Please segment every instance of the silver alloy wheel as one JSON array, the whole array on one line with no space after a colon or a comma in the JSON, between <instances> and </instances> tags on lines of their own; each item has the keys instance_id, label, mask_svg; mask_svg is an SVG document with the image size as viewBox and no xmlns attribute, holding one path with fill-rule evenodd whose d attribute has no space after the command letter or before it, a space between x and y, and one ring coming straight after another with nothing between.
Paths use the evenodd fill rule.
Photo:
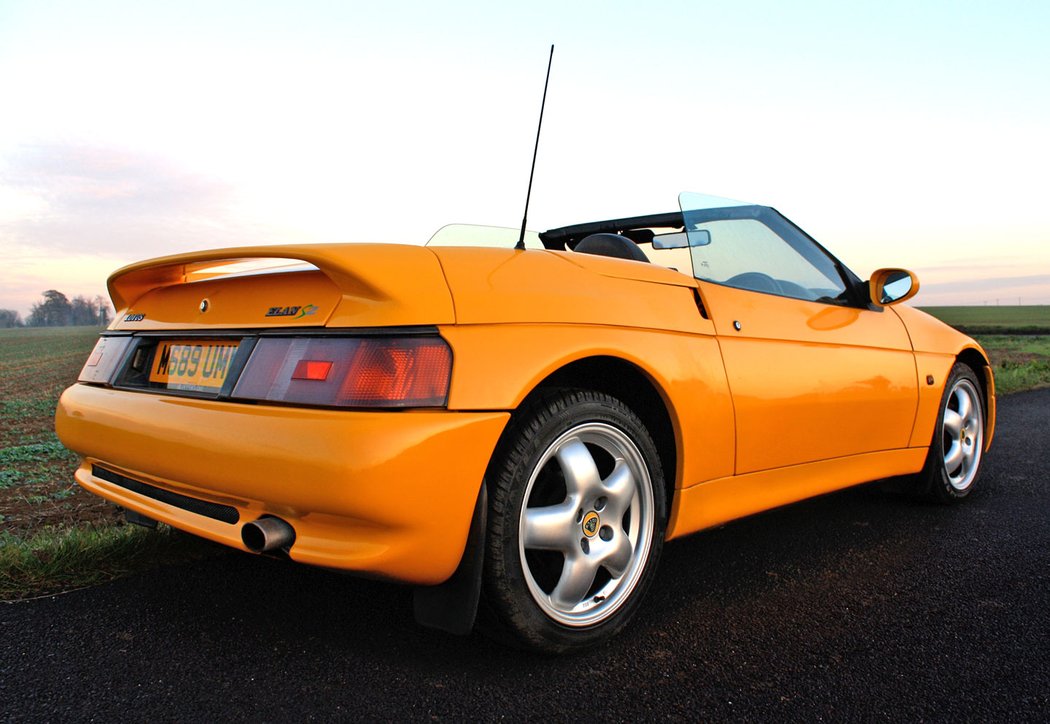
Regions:
<instances>
[{"instance_id":1,"label":"silver alloy wheel","mask_svg":"<svg viewBox=\"0 0 1050 724\"><path fill-rule=\"evenodd\" d=\"M966 490L972 483L979 467L983 448L983 436L984 418L980 393L970 380L964 378L958 380L947 396L943 417L942 435L943 439L944 469L950 485L956 490L961 491Z\"/></svg>"},{"instance_id":2,"label":"silver alloy wheel","mask_svg":"<svg viewBox=\"0 0 1050 724\"><path fill-rule=\"evenodd\" d=\"M573 627L593 626L607 619L627 600L640 579L652 544L655 517L652 485L647 465L637 446L622 430L604 423L584 423L564 432L542 453L528 481L519 518L519 554L524 576L533 599L547 616L561 624ZM547 566L541 566L536 554L547 552Z\"/></svg>"}]
</instances>

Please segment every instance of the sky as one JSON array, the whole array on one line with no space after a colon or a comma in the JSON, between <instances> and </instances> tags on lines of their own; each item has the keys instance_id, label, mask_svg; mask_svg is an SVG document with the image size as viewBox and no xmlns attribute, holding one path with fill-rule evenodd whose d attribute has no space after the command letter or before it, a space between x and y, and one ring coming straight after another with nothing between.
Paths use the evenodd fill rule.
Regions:
<instances>
[{"instance_id":1,"label":"sky","mask_svg":"<svg viewBox=\"0 0 1050 724\"><path fill-rule=\"evenodd\" d=\"M0 306L25 314L46 288L90 296L105 293L105 277L123 265L153 256L222 246L353 241L422 242L448 222L520 226L549 47L556 46L529 215L531 229L673 210L683 189L775 206L864 277L879 267L906 267L917 273L923 286L915 304L1050 304L1050 2L953 0L661 2L367 2L320 0L229 2L0 1Z\"/></svg>"}]
</instances>

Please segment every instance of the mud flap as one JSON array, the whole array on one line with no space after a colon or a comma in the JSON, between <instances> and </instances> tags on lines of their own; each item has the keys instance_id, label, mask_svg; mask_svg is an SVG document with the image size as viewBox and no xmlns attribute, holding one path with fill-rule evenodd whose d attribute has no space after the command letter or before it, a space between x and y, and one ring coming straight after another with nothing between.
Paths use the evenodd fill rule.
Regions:
<instances>
[{"instance_id":1,"label":"mud flap","mask_svg":"<svg viewBox=\"0 0 1050 724\"><path fill-rule=\"evenodd\" d=\"M447 581L437 586L419 587L414 590L414 615L417 623L423 626L440 630L456 635L467 635L472 631L480 599L485 537L487 522L487 488L483 482L475 506L463 556L457 569Z\"/></svg>"}]
</instances>

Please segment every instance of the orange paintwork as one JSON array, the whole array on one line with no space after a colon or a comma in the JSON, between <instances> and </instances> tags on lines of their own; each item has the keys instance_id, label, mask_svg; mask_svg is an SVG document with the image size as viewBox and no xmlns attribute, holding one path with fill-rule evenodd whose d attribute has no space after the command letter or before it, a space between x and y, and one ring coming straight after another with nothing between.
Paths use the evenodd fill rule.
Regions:
<instances>
[{"instance_id":1,"label":"orange paintwork","mask_svg":"<svg viewBox=\"0 0 1050 724\"><path fill-rule=\"evenodd\" d=\"M288 273L238 277L222 280L210 280L160 287L145 293L119 314L111 329L134 331L144 327L153 330L228 328L232 329L258 326L258 318L273 306L314 308L311 314L273 318L282 327L301 327L325 324L341 301L342 295L332 282L318 270ZM142 321L125 321L127 315L145 314ZM207 311L201 311L201 303L206 300L208 305Z\"/></svg>"},{"instance_id":2,"label":"orange paintwork","mask_svg":"<svg viewBox=\"0 0 1050 724\"><path fill-rule=\"evenodd\" d=\"M985 450L989 449L994 436L996 413L996 402L994 382L989 361L983 349L972 339L962 334L922 311L905 305L898 305L891 308L906 325L916 354L917 373L920 384L920 407L910 445L925 446L930 444L944 386L948 374L957 357L964 351L976 352L986 364L987 405L987 423L985 431ZM927 374L935 378L932 386L926 383Z\"/></svg>"},{"instance_id":3,"label":"orange paintwork","mask_svg":"<svg viewBox=\"0 0 1050 724\"><path fill-rule=\"evenodd\" d=\"M676 498L668 528L668 538L673 538L772 508L872 480L915 472L921 468L926 456L926 449L910 448L821 461L710 481L681 491Z\"/></svg>"},{"instance_id":4,"label":"orange paintwork","mask_svg":"<svg viewBox=\"0 0 1050 724\"><path fill-rule=\"evenodd\" d=\"M915 366L904 324L892 312L830 306L825 304L758 293L703 283L704 297L714 319L736 411L737 457L735 472L741 474L818 460L907 447L916 412L917 399ZM859 408L869 412L858 416Z\"/></svg>"},{"instance_id":5,"label":"orange paintwork","mask_svg":"<svg viewBox=\"0 0 1050 724\"><path fill-rule=\"evenodd\" d=\"M457 325L532 323L588 324L594 325L613 324L619 326L699 333L713 333L713 325L698 314L692 298L695 280L668 269L630 261L562 252L537 251L524 254L512 250L442 247L434 248L453 294Z\"/></svg>"},{"instance_id":6,"label":"orange paintwork","mask_svg":"<svg viewBox=\"0 0 1050 724\"><path fill-rule=\"evenodd\" d=\"M685 487L710 479L733 474L733 411L716 341L712 336L675 334L607 327L587 327L584 335L580 327L569 325L471 325L442 328L442 334L454 349L456 357L449 403L450 409L513 409L547 376L570 363L584 358L608 356L623 359L639 368L661 393L675 429L679 454L675 487Z\"/></svg>"},{"instance_id":7,"label":"orange paintwork","mask_svg":"<svg viewBox=\"0 0 1050 724\"><path fill-rule=\"evenodd\" d=\"M677 465L668 537L676 537L754 512L868 480L916 471L923 465L948 370L965 349L984 355L974 341L906 306L859 310L718 286L654 265L567 252L374 245L256 247L181 255L126 267L109 280L121 331L386 328L424 325L439 332L453 351L453 369L447 409L389 412L305 409L186 398L80 384L65 391L55 422L62 442L86 459L77 474L79 484L128 508L241 549L239 526L220 523L131 492L90 475L95 462L150 485L238 508L242 524L267 513L287 519L296 530L292 559L424 584L441 582L453 572L462 554L475 501L498 438L514 410L547 377L575 361L613 357L634 367L662 400L672 425ZM224 278L225 261L274 257L309 262L316 270ZM268 308L308 306L317 308L304 316L266 317ZM986 439L993 437L995 405L991 394Z\"/></svg>"},{"instance_id":8,"label":"orange paintwork","mask_svg":"<svg viewBox=\"0 0 1050 724\"><path fill-rule=\"evenodd\" d=\"M504 412L472 413L428 412L350 412L250 405L133 393L76 384L61 396L55 426L65 445L87 456L75 477L82 486L122 506L221 543L241 548L240 525L226 524L167 505L91 476L90 467L95 462L153 485L204 500L234 506L241 514L241 525L265 514L279 515L296 527L296 542L290 551L291 558L305 563L354 570L421 584L436 584L449 576L458 564L489 454L510 415Z\"/></svg>"},{"instance_id":9,"label":"orange paintwork","mask_svg":"<svg viewBox=\"0 0 1050 724\"><path fill-rule=\"evenodd\" d=\"M871 275L868 287L870 303L881 307L881 295L887 282L897 275L906 274L910 281L909 288L904 295L896 296L892 304L902 303L917 295L920 289L920 283L917 276L913 272L904 269L885 268L874 271Z\"/></svg>"},{"instance_id":10,"label":"orange paintwork","mask_svg":"<svg viewBox=\"0 0 1050 724\"><path fill-rule=\"evenodd\" d=\"M226 328L298 325L355 327L449 323L454 319L450 295L433 252L421 247L379 244L349 244L238 248L176 255L130 265L114 273L107 283L117 311L111 330ZM311 263L327 278L327 283L300 273L262 275L253 277L223 279L202 271L218 264L278 258ZM322 306L318 319L267 318L264 311L273 306L297 306L311 303ZM200 315L198 304L233 283L239 285L237 294L224 294L219 308ZM142 313L147 317L139 322L125 322L126 315Z\"/></svg>"}]
</instances>

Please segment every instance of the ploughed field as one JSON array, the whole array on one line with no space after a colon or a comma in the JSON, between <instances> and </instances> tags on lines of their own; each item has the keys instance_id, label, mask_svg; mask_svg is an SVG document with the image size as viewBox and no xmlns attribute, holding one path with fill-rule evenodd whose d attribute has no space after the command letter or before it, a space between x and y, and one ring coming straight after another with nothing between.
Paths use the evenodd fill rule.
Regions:
<instances>
[{"instance_id":1,"label":"ploughed field","mask_svg":"<svg viewBox=\"0 0 1050 724\"><path fill-rule=\"evenodd\" d=\"M99 335L99 330L92 327L0 329L0 528L5 536L25 537L50 526L63 528L87 524L105 524L115 522L120 516L113 506L76 485L72 476L77 464L76 456L62 447L54 433L54 411L62 390L73 383Z\"/></svg>"}]
</instances>

